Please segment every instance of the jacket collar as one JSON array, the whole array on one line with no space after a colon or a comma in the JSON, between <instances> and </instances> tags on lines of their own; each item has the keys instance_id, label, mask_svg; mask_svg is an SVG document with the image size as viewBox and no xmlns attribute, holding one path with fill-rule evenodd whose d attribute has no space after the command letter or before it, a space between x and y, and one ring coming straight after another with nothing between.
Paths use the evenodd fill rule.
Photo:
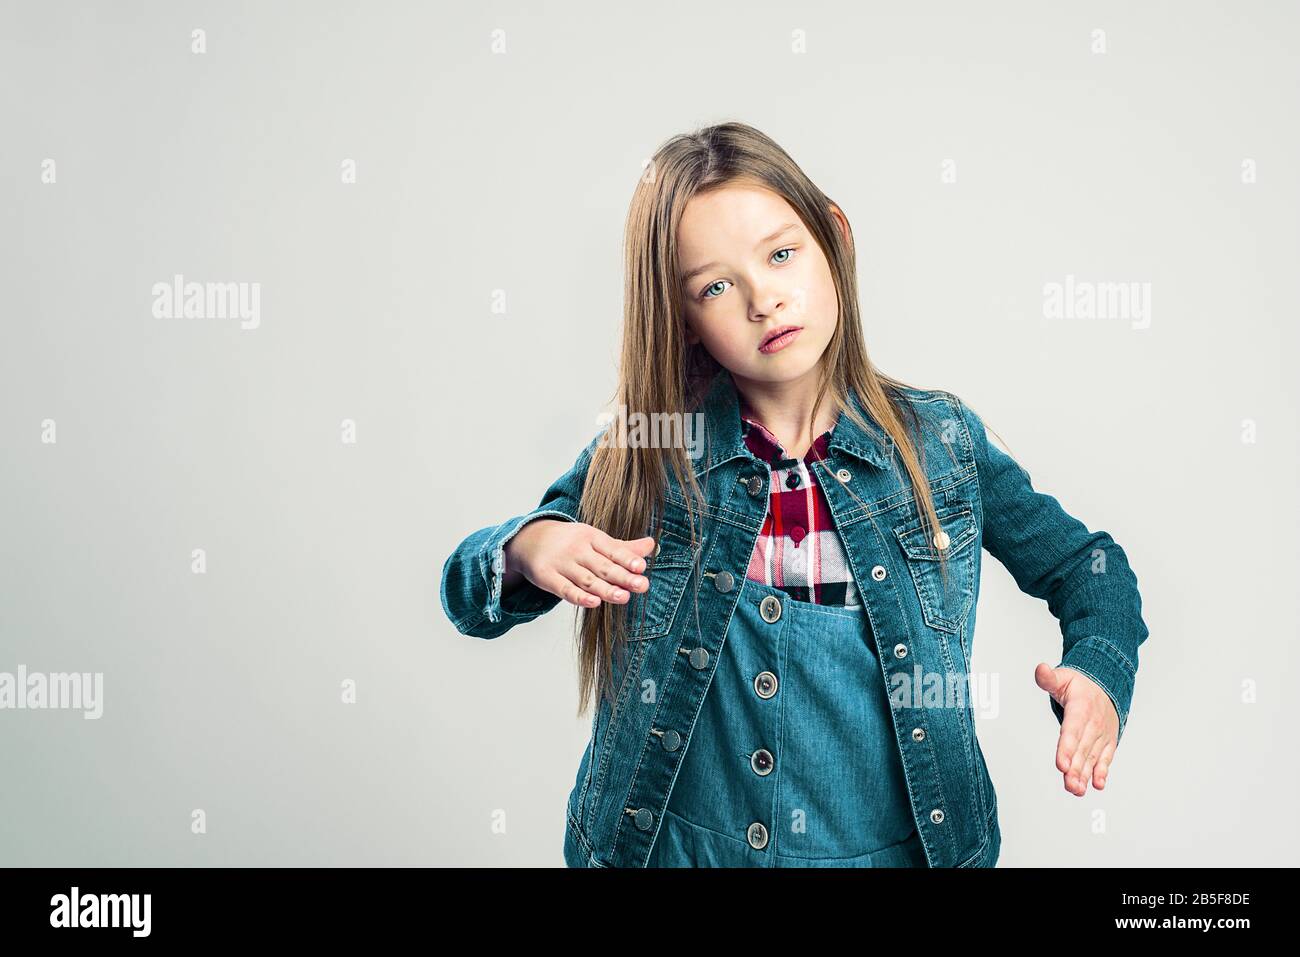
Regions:
<instances>
[{"instance_id":1,"label":"jacket collar","mask_svg":"<svg viewBox=\"0 0 1300 957\"><path fill-rule=\"evenodd\" d=\"M740 412L740 398L730 372L724 368L717 372L711 382L702 403L705 420L707 452L694 463L694 473L697 477L706 471L738 457L753 457L744 442ZM840 415L832 431L829 448L886 470L891 468L894 443L892 437L877 424L866 411L854 391L850 389L849 400L868 423L869 429L865 431L844 415Z\"/></svg>"}]
</instances>

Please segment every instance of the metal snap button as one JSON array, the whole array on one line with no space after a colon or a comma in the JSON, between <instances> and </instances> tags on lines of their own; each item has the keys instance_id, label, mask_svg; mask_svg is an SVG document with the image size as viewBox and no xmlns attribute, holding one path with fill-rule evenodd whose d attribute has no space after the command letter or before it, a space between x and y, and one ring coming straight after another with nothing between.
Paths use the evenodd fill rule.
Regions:
<instances>
[{"instance_id":1,"label":"metal snap button","mask_svg":"<svg viewBox=\"0 0 1300 957\"><path fill-rule=\"evenodd\" d=\"M765 749L760 749L751 754L751 767L757 775L764 776L770 774L774 766L774 758L772 754Z\"/></svg>"},{"instance_id":2,"label":"metal snap button","mask_svg":"<svg viewBox=\"0 0 1300 957\"><path fill-rule=\"evenodd\" d=\"M942 530L940 530L935 535L933 541L937 549L944 550L949 547L950 541L948 534Z\"/></svg>"},{"instance_id":3,"label":"metal snap button","mask_svg":"<svg viewBox=\"0 0 1300 957\"><path fill-rule=\"evenodd\" d=\"M749 827L747 831L747 838L749 843L753 848L761 850L767 846L768 840L768 832L764 825L758 822L754 822Z\"/></svg>"},{"instance_id":4,"label":"metal snap button","mask_svg":"<svg viewBox=\"0 0 1300 957\"><path fill-rule=\"evenodd\" d=\"M775 596L769 595L764 597L760 604L760 613L762 618L769 623L774 623L781 617L782 611L781 602Z\"/></svg>"},{"instance_id":5,"label":"metal snap button","mask_svg":"<svg viewBox=\"0 0 1300 957\"><path fill-rule=\"evenodd\" d=\"M666 730L661 737L661 745L665 751L671 752L675 751L680 747L681 741L681 737L680 733L674 730Z\"/></svg>"},{"instance_id":6,"label":"metal snap button","mask_svg":"<svg viewBox=\"0 0 1300 957\"><path fill-rule=\"evenodd\" d=\"M896 657L900 659L906 657L908 652L904 643L899 643L895 645L893 650Z\"/></svg>"},{"instance_id":7,"label":"metal snap button","mask_svg":"<svg viewBox=\"0 0 1300 957\"><path fill-rule=\"evenodd\" d=\"M852 477L851 473L848 469L842 468L836 472L836 478L842 483L848 484Z\"/></svg>"},{"instance_id":8,"label":"metal snap button","mask_svg":"<svg viewBox=\"0 0 1300 957\"><path fill-rule=\"evenodd\" d=\"M715 587L719 592L726 593L731 591L734 586L734 579L731 573L724 570L716 574L714 581Z\"/></svg>"},{"instance_id":9,"label":"metal snap button","mask_svg":"<svg viewBox=\"0 0 1300 957\"><path fill-rule=\"evenodd\" d=\"M763 671L756 676L754 680L754 688L756 693L760 698L769 699L775 695L778 685L778 680L775 674L769 671Z\"/></svg>"},{"instance_id":10,"label":"metal snap button","mask_svg":"<svg viewBox=\"0 0 1300 957\"><path fill-rule=\"evenodd\" d=\"M645 808L640 808L635 812L634 819L636 827L643 831L649 830L653 826L654 816L651 811Z\"/></svg>"},{"instance_id":11,"label":"metal snap button","mask_svg":"<svg viewBox=\"0 0 1300 957\"><path fill-rule=\"evenodd\" d=\"M710 654L706 648L700 647L696 647L689 652L689 659L691 666L697 670L702 670L707 667L710 659Z\"/></svg>"},{"instance_id":12,"label":"metal snap button","mask_svg":"<svg viewBox=\"0 0 1300 957\"><path fill-rule=\"evenodd\" d=\"M763 491L763 480L757 476L751 476L744 480L747 488L748 493L752 496L757 496Z\"/></svg>"},{"instance_id":13,"label":"metal snap button","mask_svg":"<svg viewBox=\"0 0 1300 957\"><path fill-rule=\"evenodd\" d=\"M924 729L919 727L913 729L911 733L913 741L918 742L922 741L925 737L926 733Z\"/></svg>"},{"instance_id":14,"label":"metal snap button","mask_svg":"<svg viewBox=\"0 0 1300 957\"><path fill-rule=\"evenodd\" d=\"M871 573L872 578L876 581L883 581L887 576L887 571L882 565L877 565L872 568Z\"/></svg>"},{"instance_id":15,"label":"metal snap button","mask_svg":"<svg viewBox=\"0 0 1300 957\"><path fill-rule=\"evenodd\" d=\"M945 817L944 813L941 809L935 808L930 813L930 818L932 822L937 824L942 823Z\"/></svg>"},{"instance_id":16,"label":"metal snap button","mask_svg":"<svg viewBox=\"0 0 1300 957\"><path fill-rule=\"evenodd\" d=\"M661 543L656 542L653 554L654 557L658 557L660 553L661 549Z\"/></svg>"}]
</instances>

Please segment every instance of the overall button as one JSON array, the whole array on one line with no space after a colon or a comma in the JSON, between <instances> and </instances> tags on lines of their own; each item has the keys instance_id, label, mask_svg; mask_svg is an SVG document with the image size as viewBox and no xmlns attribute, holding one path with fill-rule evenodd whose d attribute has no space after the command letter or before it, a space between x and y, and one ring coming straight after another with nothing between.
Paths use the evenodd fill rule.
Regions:
<instances>
[{"instance_id":1,"label":"overall button","mask_svg":"<svg viewBox=\"0 0 1300 957\"><path fill-rule=\"evenodd\" d=\"M906 657L907 653L906 645L902 643L899 643L894 646L894 656L900 659Z\"/></svg>"},{"instance_id":2,"label":"overall button","mask_svg":"<svg viewBox=\"0 0 1300 957\"><path fill-rule=\"evenodd\" d=\"M764 597L760 604L760 613L763 619L769 623L774 623L781 617L782 611L781 602L775 596L769 595Z\"/></svg>"},{"instance_id":3,"label":"overall button","mask_svg":"<svg viewBox=\"0 0 1300 957\"><path fill-rule=\"evenodd\" d=\"M882 565L875 565L871 571L871 577L876 581L883 581L887 576L887 571Z\"/></svg>"},{"instance_id":4,"label":"overall button","mask_svg":"<svg viewBox=\"0 0 1300 957\"><path fill-rule=\"evenodd\" d=\"M654 816L651 811L645 808L640 808L635 812L634 819L636 827L643 831L647 831L653 826Z\"/></svg>"},{"instance_id":5,"label":"overall button","mask_svg":"<svg viewBox=\"0 0 1300 957\"><path fill-rule=\"evenodd\" d=\"M933 540L935 547L939 550L943 550L947 549L950 543L950 539L946 532L940 530L935 535Z\"/></svg>"},{"instance_id":6,"label":"overall button","mask_svg":"<svg viewBox=\"0 0 1300 957\"><path fill-rule=\"evenodd\" d=\"M760 698L769 699L775 695L778 685L778 680L774 673L768 671L764 671L755 677L754 684L755 692Z\"/></svg>"},{"instance_id":7,"label":"overall button","mask_svg":"<svg viewBox=\"0 0 1300 957\"><path fill-rule=\"evenodd\" d=\"M913 741L918 742L924 740L926 733L923 728L918 727L912 730L911 734Z\"/></svg>"},{"instance_id":8,"label":"overall button","mask_svg":"<svg viewBox=\"0 0 1300 957\"><path fill-rule=\"evenodd\" d=\"M757 775L764 776L770 774L774 766L774 758L772 754L765 749L760 749L751 754L751 767Z\"/></svg>"},{"instance_id":9,"label":"overall button","mask_svg":"<svg viewBox=\"0 0 1300 957\"><path fill-rule=\"evenodd\" d=\"M714 581L715 587L719 592L726 593L731 591L734 586L734 579L731 573L724 570L716 574Z\"/></svg>"},{"instance_id":10,"label":"overall button","mask_svg":"<svg viewBox=\"0 0 1300 957\"><path fill-rule=\"evenodd\" d=\"M842 483L847 484L852 478L851 472L847 469L842 468L836 472L836 478Z\"/></svg>"},{"instance_id":11,"label":"overall button","mask_svg":"<svg viewBox=\"0 0 1300 957\"><path fill-rule=\"evenodd\" d=\"M697 670L702 670L709 665L710 655L707 649L703 647L696 647L689 652L689 659L691 666Z\"/></svg>"},{"instance_id":12,"label":"overall button","mask_svg":"<svg viewBox=\"0 0 1300 957\"><path fill-rule=\"evenodd\" d=\"M670 752L676 751L681 746L681 737L680 733L674 730L667 730L661 737L661 744L664 750Z\"/></svg>"},{"instance_id":13,"label":"overall button","mask_svg":"<svg viewBox=\"0 0 1300 957\"><path fill-rule=\"evenodd\" d=\"M937 824L942 823L945 817L944 813L941 809L935 808L930 813L930 818L932 822Z\"/></svg>"},{"instance_id":14,"label":"overall button","mask_svg":"<svg viewBox=\"0 0 1300 957\"><path fill-rule=\"evenodd\" d=\"M747 833L747 838L749 843L753 848L761 850L767 846L768 840L768 833L763 823L755 822L749 826Z\"/></svg>"},{"instance_id":15,"label":"overall button","mask_svg":"<svg viewBox=\"0 0 1300 957\"><path fill-rule=\"evenodd\" d=\"M748 493L752 496L756 496L760 495L763 489L763 482L761 478L757 476L752 476L743 480L747 488Z\"/></svg>"}]
</instances>

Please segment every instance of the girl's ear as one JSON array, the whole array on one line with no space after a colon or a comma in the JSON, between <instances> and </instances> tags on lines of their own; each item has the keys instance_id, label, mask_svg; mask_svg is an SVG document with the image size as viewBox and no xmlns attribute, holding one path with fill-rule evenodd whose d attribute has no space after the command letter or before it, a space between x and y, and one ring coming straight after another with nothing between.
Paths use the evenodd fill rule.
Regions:
<instances>
[{"instance_id":1,"label":"girl's ear","mask_svg":"<svg viewBox=\"0 0 1300 957\"><path fill-rule=\"evenodd\" d=\"M830 206L830 212L838 227L845 243L851 251L855 248L851 229L845 216L841 209L833 203Z\"/></svg>"},{"instance_id":2,"label":"girl's ear","mask_svg":"<svg viewBox=\"0 0 1300 957\"><path fill-rule=\"evenodd\" d=\"M683 321L686 337L686 341L689 346L694 346L700 343L700 338L696 333L692 327L690 320L684 318Z\"/></svg>"}]
</instances>

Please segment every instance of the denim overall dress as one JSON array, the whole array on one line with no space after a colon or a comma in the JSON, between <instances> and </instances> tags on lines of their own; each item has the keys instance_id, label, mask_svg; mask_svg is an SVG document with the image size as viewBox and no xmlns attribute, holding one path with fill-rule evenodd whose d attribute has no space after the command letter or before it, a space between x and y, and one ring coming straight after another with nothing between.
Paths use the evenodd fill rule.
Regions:
<instances>
[{"instance_id":1,"label":"denim overall dress","mask_svg":"<svg viewBox=\"0 0 1300 957\"><path fill-rule=\"evenodd\" d=\"M913 819L885 685L865 610L798 601L782 590L746 578L717 667L671 793L647 867L926 867L927 863Z\"/></svg>"}]
</instances>

